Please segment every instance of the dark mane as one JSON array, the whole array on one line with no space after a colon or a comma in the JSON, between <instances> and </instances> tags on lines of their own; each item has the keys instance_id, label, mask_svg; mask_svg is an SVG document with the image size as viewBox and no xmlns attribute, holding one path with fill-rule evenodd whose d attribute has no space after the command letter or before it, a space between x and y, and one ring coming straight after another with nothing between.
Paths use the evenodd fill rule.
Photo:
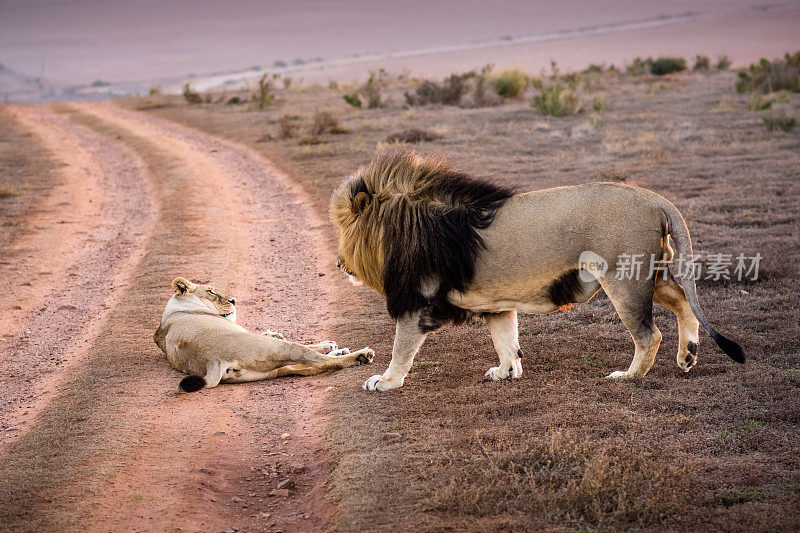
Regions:
<instances>
[{"instance_id":1,"label":"dark mane","mask_svg":"<svg viewBox=\"0 0 800 533\"><path fill-rule=\"evenodd\" d=\"M451 168L450 164L438 157L421 158L412 150L398 150L387 154L372 163L352 185L352 193L366 192L377 202L383 236L385 263L383 282L389 314L395 319L409 312L423 310L420 326L425 330L433 330L448 322L462 322L469 317L469 312L451 305L446 298L451 290L466 291L474 276L476 258L485 245L478 232L491 224L499 208L514 194L513 190ZM438 289L432 297L425 297L421 291L424 283L438 280Z\"/></svg>"}]
</instances>

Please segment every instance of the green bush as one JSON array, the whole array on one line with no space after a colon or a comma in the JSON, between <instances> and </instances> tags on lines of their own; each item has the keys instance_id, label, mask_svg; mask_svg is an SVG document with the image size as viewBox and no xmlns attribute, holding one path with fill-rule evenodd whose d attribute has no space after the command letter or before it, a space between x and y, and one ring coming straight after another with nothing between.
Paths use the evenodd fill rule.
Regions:
<instances>
[{"instance_id":1,"label":"green bush","mask_svg":"<svg viewBox=\"0 0 800 533\"><path fill-rule=\"evenodd\" d=\"M660 57L655 60L650 60L649 65L649 70L651 74L659 76L666 75L671 73L685 71L687 67L686 62L683 58L675 57Z\"/></svg>"},{"instance_id":2,"label":"green bush","mask_svg":"<svg viewBox=\"0 0 800 533\"><path fill-rule=\"evenodd\" d=\"M770 61L763 57L758 63L751 64L748 69L739 70L736 85L737 92L741 93L758 91L764 93L775 92L783 90L795 92L800 92L800 51L792 55L786 53L783 60L778 59Z\"/></svg>"},{"instance_id":3,"label":"green bush","mask_svg":"<svg viewBox=\"0 0 800 533\"><path fill-rule=\"evenodd\" d=\"M517 98L520 94L526 90L529 84L528 76L523 72L519 70L506 70L497 75L494 79L494 84L495 92L500 96L507 99Z\"/></svg>"},{"instance_id":4,"label":"green bush","mask_svg":"<svg viewBox=\"0 0 800 533\"><path fill-rule=\"evenodd\" d=\"M536 110L545 115L560 117L577 113L581 111L581 99L575 92L560 84L556 84L542 88L541 93L533 97L531 104Z\"/></svg>"},{"instance_id":5,"label":"green bush","mask_svg":"<svg viewBox=\"0 0 800 533\"><path fill-rule=\"evenodd\" d=\"M727 70L731 66L732 62L727 55L723 55L719 57L715 66L716 70L721 71Z\"/></svg>"}]
</instances>

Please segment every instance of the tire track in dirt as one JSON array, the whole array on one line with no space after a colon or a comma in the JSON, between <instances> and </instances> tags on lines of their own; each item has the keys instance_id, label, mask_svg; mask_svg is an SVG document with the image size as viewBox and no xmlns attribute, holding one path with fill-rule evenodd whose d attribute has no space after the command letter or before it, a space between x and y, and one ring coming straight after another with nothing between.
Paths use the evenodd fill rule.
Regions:
<instances>
[{"instance_id":1,"label":"tire track in dirt","mask_svg":"<svg viewBox=\"0 0 800 533\"><path fill-rule=\"evenodd\" d=\"M334 510L325 504L321 487L325 474L321 419L314 413L324 396L324 377L286 380L223 387L191 395L174 396L177 379L151 340L170 290L168 285L175 274L212 281L240 299L240 320L245 326L278 329L294 337L311 326L318 330L329 316L333 291L317 266L329 252L314 231L321 218L310 212L289 181L275 173L248 150L185 128L103 104L54 106L70 116L69 133L79 139L87 138L86 128L113 145L95 156L109 168L128 151L153 191L155 213L151 229L143 237L141 252L106 316L91 321L97 332L84 355L66 371L52 400L42 408L30 430L3 448L3 474L0 484L0 526L23 530L42 528L112 530L123 524L127 530L211 530L234 526L246 529L318 529L330 524ZM297 491L288 499L266 498L266 493L296 464L292 468ZM288 430L293 437L283 440L278 435Z\"/></svg>"}]
</instances>

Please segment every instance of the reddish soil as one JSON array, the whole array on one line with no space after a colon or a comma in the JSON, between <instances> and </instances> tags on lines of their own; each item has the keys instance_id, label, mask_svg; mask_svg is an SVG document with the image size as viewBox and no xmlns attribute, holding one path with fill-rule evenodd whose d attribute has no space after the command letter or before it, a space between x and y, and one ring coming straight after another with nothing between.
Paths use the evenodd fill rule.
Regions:
<instances>
[{"instance_id":1,"label":"reddish soil","mask_svg":"<svg viewBox=\"0 0 800 533\"><path fill-rule=\"evenodd\" d=\"M326 397L326 377L295 378L216 388L185 396L173 393L179 379L151 340L176 275L212 282L240 299L239 322L252 329L274 329L293 339L309 341L327 338L335 289L329 285L332 253L318 235L323 220L292 182L251 150L184 127L110 105L58 105L37 108L3 107L0 117L8 134L1 146L15 148L19 169L38 169L21 187L19 196L0 205L4 223L2 259L5 287L1 302L9 312L0 329L3 353L0 372L0 530L129 530L302 530L326 528L335 518L335 508L325 502L322 492L327 457L322 445L324 422L317 410ZM289 497L270 497L270 491L287 478L292 486Z\"/></svg>"}]
</instances>

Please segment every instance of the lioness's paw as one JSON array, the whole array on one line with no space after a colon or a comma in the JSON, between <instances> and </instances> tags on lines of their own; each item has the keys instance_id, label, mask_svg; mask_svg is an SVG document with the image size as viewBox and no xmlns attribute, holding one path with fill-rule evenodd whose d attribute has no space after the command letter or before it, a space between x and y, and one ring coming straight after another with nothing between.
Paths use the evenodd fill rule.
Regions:
<instances>
[{"instance_id":1,"label":"lioness's paw","mask_svg":"<svg viewBox=\"0 0 800 533\"><path fill-rule=\"evenodd\" d=\"M267 336L277 338L283 340L285 340L284 336L281 334L277 332L271 330L267 330L263 332L260 334Z\"/></svg>"},{"instance_id":2,"label":"lioness's paw","mask_svg":"<svg viewBox=\"0 0 800 533\"><path fill-rule=\"evenodd\" d=\"M626 371L615 371L606 376L606 379L624 379L628 377L629 377Z\"/></svg>"},{"instance_id":3,"label":"lioness's paw","mask_svg":"<svg viewBox=\"0 0 800 533\"><path fill-rule=\"evenodd\" d=\"M369 364L373 362L374 356L374 351L370 348L364 348L361 350L359 350L357 357L357 362L360 364Z\"/></svg>"},{"instance_id":4,"label":"lioness's paw","mask_svg":"<svg viewBox=\"0 0 800 533\"><path fill-rule=\"evenodd\" d=\"M485 374L486 379L494 382L510 378L512 373L508 370L503 371L498 367L491 367Z\"/></svg>"},{"instance_id":5,"label":"lioness's paw","mask_svg":"<svg viewBox=\"0 0 800 533\"><path fill-rule=\"evenodd\" d=\"M338 349L338 346L336 342L327 340L316 344L318 345L320 351L324 353L328 353Z\"/></svg>"},{"instance_id":6,"label":"lioness's paw","mask_svg":"<svg viewBox=\"0 0 800 533\"><path fill-rule=\"evenodd\" d=\"M328 356L337 357L338 357L350 354L350 350L347 348L336 348L327 353Z\"/></svg>"},{"instance_id":7,"label":"lioness's paw","mask_svg":"<svg viewBox=\"0 0 800 533\"><path fill-rule=\"evenodd\" d=\"M391 380L385 379L383 375L374 375L365 381L362 387L365 391L384 391L400 387L403 382L396 382Z\"/></svg>"}]
</instances>

